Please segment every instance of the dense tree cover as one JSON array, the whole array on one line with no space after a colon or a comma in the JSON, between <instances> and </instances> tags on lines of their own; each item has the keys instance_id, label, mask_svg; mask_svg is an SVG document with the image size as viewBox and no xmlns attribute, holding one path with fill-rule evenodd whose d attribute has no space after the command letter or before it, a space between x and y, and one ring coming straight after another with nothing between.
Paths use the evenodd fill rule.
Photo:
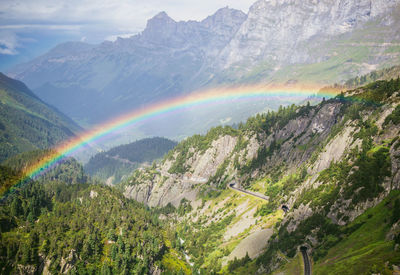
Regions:
<instances>
[{"instance_id":1,"label":"dense tree cover","mask_svg":"<svg viewBox=\"0 0 400 275\"><path fill-rule=\"evenodd\" d=\"M127 199L116 189L97 184L83 173L83 168L70 158L61 163L53 170L39 178L35 182L31 181L17 187L2 200L0 206L0 268L2 274L16 273L21 266L31 266L38 272L42 270L44 262L49 261L50 265L46 267L54 274L68 271L71 274L147 274L155 269L169 270L164 264L166 256L171 263L181 263L176 254L170 254L166 241L170 242L162 233L168 226L161 227L157 212L152 212L139 203ZM1 169L3 178L13 178L15 173L13 169ZM172 269L171 274L180 271Z\"/></svg>"},{"instance_id":2,"label":"dense tree cover","mask_svg":"<svg viewBox=\"0 0 400 275\"><path fill-rule=\"evenodd\" d=\"M192 207L190 201L186 200L188 199L183 198L180 203L179 207L178 207L177 211L180 216L182 216L186 214L191 212L192 211Z\"/></svg>"},{"instance_id":3,"label":"dense tree cover","mask_svg":"<svg viewBox=\"0 0 400 275\"><path fill-rule=\"evenodd\" d=\"M305 106L298 106L293 104L286 107L282 106L281 105L277 111L269 111L264 114L258 114L254 117L250 117L245 124L239 124L239 130L246 131L252 131L258 133L263 133L270 134L273 129L278 129L283 127L291 120L301 116L307 113L312 107L308 104Z\"/></svg>"},{"instance_id":4,"label":"dense tree cover","mask_svg":"<svg viewBox=\"0 0 400 275\"><path fill-rule=\"evenodd\" d=\"M390 115L385 118L384 125L386 125L390 123L391 122L396 125L400 124L400 105L398 105L393 111Z\"/></svg>"},{"instance_id":5,"label":"dense tree cover","mask_svg":"<svg viewBox=\"0 0 400 275\"><path fill-rule=\"evenodd\" d=\"M129 174L141 164L144 163L150 163L160 158L173 148L175 147L177 143L168 139L159 137L155 137L151 138L148 138L136 141L132 143L118 146L111 149L105 152L99 153L92 157L85 166L85 171L91 175L104 180L114 175L114 182L118 182L125 175Z\"/></svg>"},{"instance_id":6,"label":"dense tree cover","mask_svg":"<svg viewBox=\"0 0 400 275\"><path fill-rule=\"evenodd\" d=\"M22 173L17 170L11 168L7 166L0 165L0 196L2 195L13 186L20 181L23 175Z\"/></svg>"},{"instance_id":7,"label":"dense tree cover","mask_svg":"<svg viewBox=\"0 0 400 275\"><path fill-rule=\"evenodd\" d=\"M53 156L56 152L52 150L33 150L35 151L24 152L8 159L1 164L5 173L1 176L8 176L7 180L2 183L0 191L0 194L4 194L12 186L22 181L26 181L24 174L29 168L41 162L49 156ZM38 180L40 182L61 182L67 184L90 183L97 183L84 173L83 168L74 158L63 158L51 169L43 172Z\"/></svg>"},{"instance_id":8,"label":"dense tree cover","mask_svg":"<svg viewBox=\"0 0 400 275\"><path fill-rule=\"evenodd\" d=\"M247 252L246 255L244 258L240 259L237 259L235 256L234 260L229 262L228 265L228 270L231 274L235 269L237 269L245 265L252 260L250 258Z\"/></svg>"},{"instance_id":9,"label":"dense tree cover","mask_svg":"<svg viewBox=\"0 0 400 275\"><path fill-rule=\"evenodd\" d=\"M1 267L10 272L15 269L15 264L31 264L38 267L43 260L42 255L51 261L50 270L54 273L58 273L64 268L63 263L72 252L74 256L73 266L70 271L79 274L94 274L104 270L114 273L139 274L147 274L151 269L161 265L161 261L166 249L156 218L150 215L148 211L138 204L124 199L122 195L109 188L98 186L82 184L75 185L55 184L42 185L34 183L24 187L21 191L9 198L10 203L1 206L1 212L2 220L14 220L14 225L9 228L2 226L1 245Z\"/></svg>"},{"instance_id":10,"label":"dense tree cover","mask_svg":"<svg viewBox=\"0 0 400 275\"><path fill-rule=\"evenodd\" d=\"M9 78L0 73L0 162L19 153L36 149L45 149L73 136L75 132L80 131L80 127L55 109L47 105L35 96L23 83Z\"/></svg>"}]
</instances>

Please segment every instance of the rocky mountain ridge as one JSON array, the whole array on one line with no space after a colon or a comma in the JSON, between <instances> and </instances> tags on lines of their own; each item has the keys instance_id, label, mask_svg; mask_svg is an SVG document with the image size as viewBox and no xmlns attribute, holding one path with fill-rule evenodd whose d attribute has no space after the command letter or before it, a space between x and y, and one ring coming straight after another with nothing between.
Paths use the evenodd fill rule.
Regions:
<instances>
[{"instance_id":1,"label":"rocky mountain ridge","mask_svg":"<svg viewBox=\"0 0 400 275\"><path fill-rule=\"evenodd\" d=\"M260 0L251 6L246 20L221 54L225 69L233 64L246 62L257 63L261 60L265 62L308 63L311 56L302 55L297 48L300 43L315 37L325 37L334 36L351 31L368 21L387 12L400 2L391 0L374 1L370 0L358 1L329 0L319 1L309 0L305 1L281 0ZM380 23L388 25L388 18Z\"/></svg>"},{"instance_id":2,"label":"rocky mountain ridge","mask_svg":"<svg viewBox=\"0 0 400 275\"><path fill-rule=\"evenodd\" d=\"M214 128L206 136L195 136L180 143L159 165L136 172L122 186L126 196L152 206L165 206L170 203L180 208L189 201L193 207L182 219L189 229L178 231L185 240L194 232L200 235L215 225L229 223L220 229L217 241L206 245L215 245L212 256L193 254L200 261L205 261L210 269L215 268L214 261L225 266L236 256L243 258L247 251L254 261L252 265L257 267L253 274L270 273L288 261L276 256L282 253L290 258L294 256L299 246L306 245L313 256L317 269L323 270L326 251L341 241L338 235L356 231L358 221L367 211L371 211L396 194L400 188L400 143L399 139L400 79L388 81L378 81L322 102L318 105L282 108L278 112L261 115L251 118L236 130L229 127ZM264 203L225 187L231 182L236 182L244 188L263 193L269 197L269 202ZM270 241L259 250L249 247L256 238L266 238ZM383 231L393 237L399 232L393 223ZM184 247L192 253L197 251L195 238ZM330 234L338 238L333 243L324 238ZM281 209L282 205L291 210L285 214ZM269 228L273 229L274 235L267 230L265 235L260 233Z\"/></svg>"},{"instance_id":3,"label":"rocky mountain ridge","mask_svg":"<svg viewBox=\"0 0 400 275\"><path fill-rule=\"evenodd\" d=\"M84 110L90 107L91 112L89 121L93 122L95 118L100 119L125 110L151 102L155 99L159 100L172 96L177 96L197 84L194 80L203 68L228 42L246 17L243 12L227 8L223 8L200 22L194 21L176 22L164 12L158 14L148 21L146 28L142 33L125 39L120 38L113 42L107 41L99 45L88 45L84 43L68 43L58 46L48 53L26 64L20 65L13 69L9 74L21 79L34 89L41 98L59 107L69 115L80 121L88 115ZM105 101L113 104L105 106Z\"/></svg>"},{"instance_id":4,"label":"rocky mountain ridge","mask_svg":"<svg viewBox=\"0 0 400 275\"><path fill-rule=\"evenodd\" d=\"M227 84L270 83L290 85L301 83L317 83L324 85L343 81L349 78L398 63L400 56L398 49L400 44L398 0L362 1L347 0L305 1L301 2L288 0L272 1L262 1L255 2L247 15L240 11L224 8L201 21L177 22L162 12L150 19L144 31L130 38L120 38L113 42L108 41L96 46L77 42L60 45L48 53L25 64L21 64L10 70L8 74L26 82L40 98L57 107L82 125L90 125L140 106L197 90ZM225 110L217 119L206 116L198 123L199 113L172 118L175 124L183 124L179 138L203 131L227 118L229 113ZM162 127L163 121L135 130L144 133L132 139L142 138L147 135L161 135L173 138L178 138ZM262 110L246 106L254 111L244 115L241 119ZM188 131L195 123L208 126ZM163 129L155 133L153 129Z\"/></svg>"}]
</instances>

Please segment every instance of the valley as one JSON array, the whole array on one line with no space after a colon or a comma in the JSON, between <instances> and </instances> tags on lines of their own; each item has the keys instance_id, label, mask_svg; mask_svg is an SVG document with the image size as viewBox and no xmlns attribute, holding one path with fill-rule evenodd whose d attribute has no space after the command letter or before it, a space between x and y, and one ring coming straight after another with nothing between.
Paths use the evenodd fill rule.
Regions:
<instances>
[{"instance_id":1,"label":"valley","mask_svg":"<svg viewBox=\"0 0 400 275\"><path fill-rule=\"evenodd\" d=\"M82 167L72 158L59 164L53 169L34 180L6 191L1 207L2 245L2 270L7 273L17 269L19 273L42 272L108 272L115 273L126 267L138 273L200 273L241 274L245 273L300 274L311 269L312 274L336 274L346 272L355 274L396 270L400 256L398 246L400 202L399 183L399 101L400 79L381 80L353 89L315 105L281 107L278 111L255 116L234 128L228 126L212 128L206 135L196 135L179 143L159 161L135 171L115 186L108 187L86 175ZM3 177L8 187L15 184L28 159L33 163L43 158L44 151L36 154L23 154L3 163ZM137 221L137 211L146 217L143 224L126 220ZM18 241L18 236L26 236L28 251L23 249L26 245ZM83 212L92 219L82 220L78 213ZM123 158L128 149L122 149L118 155ZM64 223L68 221L75 221L70 226ZM307 255L301 248L307 247Z\"/></svg>"},{"instance_id":2,"label":"valley","mask_svg":"<svg viewBox=\"0 0 400 275\"><path fill-rule=\"evenodd\" d=\"M24 60L0 73L0 274L37 275L65 274L236 275L319 275L400 274L400 0L253 0L247 10L225 7L203 16L211 2L189 2L197 8L194 14L186 14L189 4L179 1L148 1L144 5L134 1L89 1L78 3L22 0L16 3L5 0L0 5L0 60ZM40 46L43 54L34 56L27 51L38 52Z\"/></svg>"}]
</instances>

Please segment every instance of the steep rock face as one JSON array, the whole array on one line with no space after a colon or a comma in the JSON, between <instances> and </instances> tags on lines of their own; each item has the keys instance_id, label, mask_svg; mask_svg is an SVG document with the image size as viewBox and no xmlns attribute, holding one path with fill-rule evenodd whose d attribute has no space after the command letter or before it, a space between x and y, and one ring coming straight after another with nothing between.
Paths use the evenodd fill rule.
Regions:
<instances>
[{"instance_id":1,"label":"steep rock face","mask_svg":"<svg viewBox=\"0 0 400 275\"><path fill-rule=\"evenodd\" d=\"M211 176L214 175L217 170L218 166L222 164L229 155L230 155L236 144L236 138L229 136L224 136L214 141L213 140L211 148L206 151L202 156L193 158L193 162L188 164L192 167L193 173L190 178L202 178L207 179Z\"/></svg>"},{"instance_id":2,"label":"steep rock face","mask_svg":"<svg viewBox=\"0 0 400 275\"><path fill-rule=\"evenodd\" d=\"M226 68L236 63L248 63L253 64L262 60L266 62L285 62L291 63L306 62L309 57L304 53L299 52L297 48L300 43L316 36L323 36L328 37L351 31L361 24L375 17L388 11L387 10L400 2L396 0L381 0L377 1L367 0L358 1L348 0L325 0L321 1L309 0L305 1L283 0L259 0L251 7L247 18L229 44L223 51L221 58L221 64Z\"/></svg>"},{"instance_id":3,"label":"steep rock face","mask_svg":"<svg viewBox=\"0 0 400 275\"><path fill-rule=\"evenodd\" d=\"M107 41L99 45L91 45L73 42L59 45L48 53L28 63L17 66L8 73L19 79L25 81L41 98L55 106L77 120L84 120L93 123L149 102L180 94L198 84L194 79L203 69L210 59L216 56L229 41L246 17L243 12L227 8L223 8L202 21L176 22L164 12L160 13L148 21L146 28L142 33L125 39L119 38L114 42Z\"/></svg>"},{"instance_id":4,"label":"steep rock face","mask_svg":"<svg viewBox=\"0 0 400 275\"><path fill-rule=\"evenodd\" d=\"M399 0L325 0L321 1L261 0L254 4L247 15L240 11L227 8L220 9L214 14L201 21L176 22L163 11L149 20L144 31L132 37L96 45L74 42L59 45L48 53L29 62L15 67L7 74L25 82L43 99L76 120L92 124L139 106L209 86L230 83L266 82L293 83L303 80L325 84L343 80L384 66L388 66L400 59L400 55L397 48L400 38L398 15L388 15L399 4ZM316 67L306 68L304 77L298 65L316 64ZM355 29L359 31L352 42Z\"/></svg>"},{"instance_id":5,"label":"steep rock face","mask_svg":"<svg viewBox=\"0 0 400 275\"><path fill-rule=\"evenodd\" d=\"M152 169L144 170L126 187L126 191L132 191L131 196L141 196L139 186L151 192L146 194L153 198L163 198L163 204L143 201L151 205L162 205L169 201L177 205L183 194L195 194L197 188L210 196L186 198L193 201L193 209L179 218L189 228L177 232L186 242L181 242L188 254L194 255L193 251L197 251L198 239L188 237L204 230L208 235L210 229L218 230L218 246L213 251L222 251L217 260L224 266L230 258L246 256L246 252L252 257L265 250L267 256L259 259L263 266L256 274L271 273L280 265L275 261L279 254L293 257L300 246L306 245L311 257L319 256L319 252L328 250L337 245L328 246L326 241L337 235L337 242L347 239L349 230L357 230L370 220L377 227L385 227L385 240L393 240L399 231L398 222L390 224L389 220L399 216L385 214L379 217L379 224L372 219L382 214L371 211L366 215L366 210L384 204L384 208L396 213L400 183L400 158L399 121L400 81L379 81L351 91L346 96L327 100L315 106L292 107L281 110L274 115L258 115L236 130L228 127L211 129L206 136L194 136L179 144L162 164ZM268 202L260 201L247 193L230 188L221 190L232 181L251 191L268 195ZM350 253L364 253L374 229L369 226L355 234L358 239L359 233L368 234L368 239L359 252L351 246ZM198 176L209 177L204 181L193 182L193 174L200 167ZM313 264L325 264L332 258L328 253L327 260L314 260ZM169 179L163 182L151 178L160 178L161 174ZM203 167L202 158L206 159L210 166ZM266 229L276 232L271 236L265 233ZM207 243L207 235L201 239ZM375 99L374 104L370 102L371 97ZM359 99L367 99L366 103Z\"/></svg>"},{"instance_id":6,"label":"steep rock face","mask_svg":"<svg viewBox=\"0 0 400 275\"><path fill-rule=\"evenodd\" d=\"M158 167L155 174L148 170L141 170L144 176L130 180L125 191L125 195L152 206L165 205L170 202L177 206L182 198L195 200L198 192L198 188L210 180L217 181L211 184L215 184L223 178L241 182L249 177L248 173L243 176L241 170L255 159L260 158L259 154L260 149L275 147L278 143L279 148L271 152L270 156L264 160L261 158L263 174L283 164L290 171L294 171L311 157L311 155L320 143L324 141L337 121L342 104L333 102L325 104L317 108L312 108L307 114L299 114L297 118L289 121L284 127L276 129L267 136L258 137L253 133L248 133L250 137L245 136L246 146L239 150L235 149L238 143L238 138L228 135L222 135L211 142L210 147L203 151L191 146L187 153L176 151L171 159L165 160L162 165ZM186 158L180 165L187 168L186 172L170 174L170 170L181 154ZM253 169L251 177L258 177L261 169ZM220 174L214 178L220 168Z\"/></svg>"},{"instance_id":7,"label":"steep rock face","mask_svg":"<svg viewBox=\"0 0 400 275\"><path fill-rule=\"evenodd\" d=\"M183 49L193 47L202 49L205 56L211 57L216 55L229 41L235 33L246 17L244 13L240 11L227 8L219 9L214 15L208 17L202 21L198 22L197 21L177 22L172 19L163 11L148 21L146 28L138 38L139 42L145 45L150 45L159 46L177 49Z\"/></svg>"},{"instance_id":8,"label":"steep rock face","mask_svg":"<svg viewBox=\"0 0 400 275\"><path fill-rule=\"evenodd\" d=\"M313 168L313 173L317 173L329 167L332 162L338 161L342 157L345 152L345 150L360 144L358 142L354 143L352 135L355 129L350 126L346 127L344 131L338 135L331 141L325 147L323 152L319 156L315 163L315 165Z\"/></svg>"},{"instance_id":9,"label":"steep rock face","mask_svg":"<svg viewBox=\"0 0 400 275\"><path fill-rule=\"evenodd\" d=\"M338 115L342 106L340 103L329 103L321 106L315 110L313 110L305 116L303 116L295 120L291 120L287 125L278 131L272 136L270 136L270 140L281 141L282 143L280 150L275 154L273 156L270 162L271 167L281 162L285 162L290 167L302 164L309 158L316 148L319 145L324 141L329 134L332 128L339 119ZM270 146L268 142L266 146Z\"/></svg>"},{"instance_id":10,"label":"steep rock face","mask_svg":"<svg viewBox=\"0 0 400 275\"><path fill-rule=\"evenodd\" d=\"M142 170L146 176L139 179L130 180L125 190L125 196L147 204L151 206L164 206L170 203L177 206L183 198L193 201L195 200L199 191L198 187L207 182L211 176L215 174L218 168L231 154L237 142L237 138L227 135L212 141L210 148L203 152L195 150L195 148L190 148L189 150L191 157L185 161L182 165L186 166L191 168L185 173L180 173L172 174L168 172L171 167L171 160L167 160L159 167L157 167L157 172L148 176L149 171ZM175 154L174 160L178 157Z\"/></svg>"},{"instance_id":11,"label":"steep rock face","mask_svg":"<svg viewBox=\"0 0 400 275\"><path fill-rule=\"evenodd\" d=\"M390 176L384 177L381 184L382 191L372 199L353 203L348 194L344 194L343 188L348 188L347 184L337 190L338 194L327 214L333 222L342 225L353 220L368 208L377 205L391 190L399 188L400 165L398 156L400 140L395 139L398 134L398 126L387 124L386 117L392 113L398 103L386 104L374 111L370 110L362 112L360 119L350 119L347 111L350 105L340 100L330 100L314 107L305 106L296 110L295 116L283 125L275 125L266 132L245 132L244 136L222 134L214 138L208 148L201 150L195 146L185 150L178 146L171 156L156 168L157 173L145 169L125 187L125 195L153 206L171 203L178 205L181 199L196 200L199 189L212 189L232 181L242 184L243 188L248 188L248 182L271 175L281 170L281 182L274 187L287 184L288 191L281 195L278 204L286 204L290 209L295 208L287 217L289 231L293 231L301 221L312 215L319 208L303 197L305 193L332 187L332 182L321 180L320 176L336 163L343 161L349 166L350 172L346 172L346 178L360 168L355 166L353 157L362 148L365 137L364 123L371 121L378 121L379 133L373 136L371 141L375 144L384 144L389 140L394 140L387 150L390 156ZM176 163L180 163L180 167L185 167L184 171L169 173ZM303 168L308 177L299 179ZM393 96L393 102L399 101ZM290 180L290 175L296 175ZM353 193L358 193L361 189Z\"/></svg>"}]
</instances>

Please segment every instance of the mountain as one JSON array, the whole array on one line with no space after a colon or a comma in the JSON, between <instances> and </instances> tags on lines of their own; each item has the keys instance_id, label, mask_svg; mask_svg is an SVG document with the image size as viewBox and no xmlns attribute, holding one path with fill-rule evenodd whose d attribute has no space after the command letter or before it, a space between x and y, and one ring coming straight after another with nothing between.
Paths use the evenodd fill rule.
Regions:
<instances>
[{"instance_id":1,"label":"mountain","mask_svg":"<svg viewBox=\"0 0 400 275\"><path fill-rule=\"evenodd\" d=\"M212 128L206 135L195 135L181 142L158 163L135 171L120 184L112 187L100 184L84 173L83 167L72 158L65 159L52 170L36 179L14 187L14 182L22 175L23 169L42 158L46 151L27 152L12 158L0 165L1 191L11 185L15 188L0 200L0 270L5 274L105 273L160 274L300 274L311 266L313 274L392 274L400 267L400 131L400 78L389 80L381 80L353 89L315 105L280 107L278 111L259 114L234 128L229 126ZM132 155L127 146L118 148L118 153L127 158Z\"/></svg>"},{"instance_id":2,"label":"mountain","mask_svg":"<svg viewBox=\"0 0 400 275\"><path fill-rule=\"evenodd\" d=\"M346 0L303 1L283 0L259 0L252 5L247 15L240 11L224 8L201 21L176 22L163 11L149 20L144 31L129 38L120 38L113 42L107 41L96 46L80 42L69 42L56 47L45 55L11 69L8 74L27 83L40 98L56 107L83 126L90 126L131 110L152 103L198 90L217 87L224 85L261 83L269 85L312 85L325 86L396 64L400 61L399 2L394 0L364 1ZM138 126L125 137L117 137L114 146L144 137L159 135L179 140L195 133L202 133L228 119L232 123L237 123L267 108L276 110L281 105L292 104L282 99L269 102L240 104L241 113L233 118L231 110L235 103L203 112L199 109L192 111L185 110L166 119L156 120ZM168 125L172 123L178 125L173 131Z\"/></svg>"},{"instance_id":3,"label":"mountain","mask_svg":"<svg viewBox=\"0 0 400 275\"><path fill-rule=\"evenodd\" d=\"M399 63L399 54L398 47L400 39L399 21L399 1L384 0L380 1L346 1L340 0L306 1L278 0L274 1L260 0L251 6L247 18L230 42L223 50L215 62L215 66L220 68L215 77L217 81L254 82L266 81L282 83L311 82L330 84L343 81L353 77L362 75L374 70L395 65Z\"/></svg>"},{"instance_id":4,"label":"mountain","mask_svg":"<svg viewBox=\"0 0 400 275\"><path fill-rule=\"evenodd\" d=\"M375 18L382 15L386 16L391 9L400 2L393 0L383 0L377 1L365 0L361 1L325 0L320 1L308 0L300 2L289 0L260 0L251 6L248 16L226 48L223 50L222 57L226 59L224 66L228 67L236 63L276 62L297 63L316 63L318 56L313 56L304 52L304 49L299 49L303 42L311 39L324 37L330 40L331 37L352 31ZM391 23L387 17L379 22L383 25Z\"/></svg>"},{"instance_id":5,"label":"mountain","mask_svg":"<svg viewBox=\"0 0 400 275\"><path fill-rule=\"evenodd\" d=\"M134 170L142 165L149 165L154 161L161 158L169 151L175 147L177 143L168 139L159 137L155 137L153 138L148 138L139 140L128 144L117 146L105 152L99 153L90 158L90 160L84 166L86 172L92 176L103 180L109 183L117 183L125 176L129 174Z\"/></svg>"},{"instance_id":6,"label":"mountain","mask_svg":"<svg viewBox=\"0 0 400 275\"><path fill-rule=\"evenodd\" d=\"M66 116L53 107L46 104L35 95L21 82L10 78L0 73L0 162L19 153L36 149L44 149L56 145L62 141L72 137L82 129Z\"/></svg>"},{"instance_id":7,"label":"mountain","mask_svg":"<svg viewBox=\"0 0 400 275\"><path fill-rule=\"evenodd\" d=\"M80 123L94 123L139 106L180 94L193 89L197 82L196 77L204 68L205 64L209 63L229 41L246 17L243 12L231 9L224 8L200 22L193 21L181 22L176 22L164 12L159 13L148 21L145 30L141 33L126 39L119 38L114 42L107 41L99 45L90 45L83 43L71 42L57 46L48 53L29 62L16 67L9 74L26 82L40 98L52 104Z\"/></svg>"},{"instance_id":8,"label":"mountain","mask_svg":"<svg viewBox=\"0 0 400 275\"><path fill-rule=\"evenodd\" d=\"M270 274L275 271L285 274L302 273L302 257L312 268L314 274L361 274L390 272L398 269L400 262L399 242L400 178L400 123L400 78L389 80L381 80L346 92L316 105L292 106L250 118L236 129L227 126L214 128L205 135L196 135L181 142L156 166L137 171L120 185L126 196L154 207L173 205L181 210L181 218L176 223L177 237L182 240L180 249L190 256L190 263L203 269L205 273L218 272L225 274ZM306 257L313 257L311 264Z\"/></svg>"}]
</instances>

